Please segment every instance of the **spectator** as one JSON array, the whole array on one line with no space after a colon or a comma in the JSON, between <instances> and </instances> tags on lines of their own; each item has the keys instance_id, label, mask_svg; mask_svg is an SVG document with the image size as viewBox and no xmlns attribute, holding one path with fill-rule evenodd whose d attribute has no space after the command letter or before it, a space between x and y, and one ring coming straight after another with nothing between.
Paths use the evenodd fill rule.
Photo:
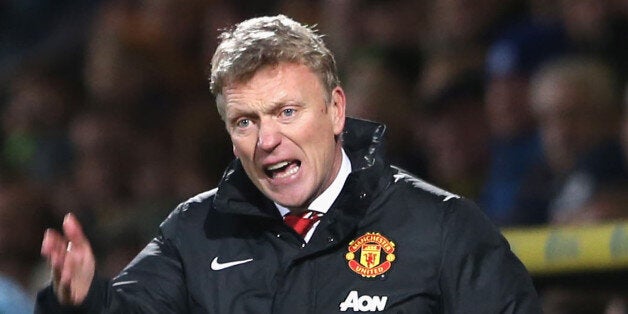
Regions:
<instances>
[{"instance_id":1,"label":"spectator","mask_svg":"<svg viewBox=\"0 0 628 314\"><path fill-rule=\"evenodd\" d=\"M537 130L537 125L527 98L530 74L543 63L559 55L565 50L565 42L563 32L555 25L540 22L528 21L509 28L490 48L486 60L487 89L485 103L491 137L490 148L490 163L480 202L490 218L498 225L523 225L545 223L545 215L536 211L536 208L528 208L523 212L515 212L515 200L525 175L535 163L541 162L542 154L541 145Z\"/></svg>"},{"instance_id":2,"label":"spectator","mask_svg":"<svg viewBox=\"0 0 628 314\"><path fill-rule=\"evenodd\" d=\"M563 58L543 67L534 76L531 87L531 99L536 116L539 120L546 165L548 181L531 183L539 189L546 189L549 193L544 201L551 223L587 223L628 216L623 203L617 203L616 196L623 194L627 177L618 140L619 128L619 104L615 78L612 71L602 63L593 59L571 58Z\"/></svg>"}]
</instances>

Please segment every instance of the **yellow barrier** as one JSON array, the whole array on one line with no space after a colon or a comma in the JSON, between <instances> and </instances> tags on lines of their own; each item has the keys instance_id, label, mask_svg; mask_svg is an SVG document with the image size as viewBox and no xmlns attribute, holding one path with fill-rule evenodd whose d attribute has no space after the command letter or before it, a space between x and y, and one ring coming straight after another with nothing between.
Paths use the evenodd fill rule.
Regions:
<instances>
[{"instance_id":1,"label":"yellow barrier","mask_svg":"<svg viewBox=\"0 0 628 314\"><path fill-rule=\"evenodd\" d=\"M501 231L509 242L513 251L522 261L530 273L534 275L543 275L570 272L628 269L628 221L621 221L612 223L586 226L552 226L533 228L506 228Z\"/></svg>"}]
</instances>

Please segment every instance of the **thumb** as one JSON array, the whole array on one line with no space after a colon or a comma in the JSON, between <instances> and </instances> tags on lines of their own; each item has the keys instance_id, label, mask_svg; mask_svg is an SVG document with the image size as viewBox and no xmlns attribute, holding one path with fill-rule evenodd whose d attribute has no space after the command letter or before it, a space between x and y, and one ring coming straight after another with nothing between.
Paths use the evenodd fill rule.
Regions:
<instances>
[{"instance_id":1,"label":"thumb","mask_svg":"<svg viewBox=\"0 0 628 314\"><path fill-rule=\"evenodd\" d=\"M65 217L63 223L63 229L65 237L75 245L83 245L88 242L83 232L82 227L75 215L71 213L67 213Z\"/></svg>"}]
</instances>

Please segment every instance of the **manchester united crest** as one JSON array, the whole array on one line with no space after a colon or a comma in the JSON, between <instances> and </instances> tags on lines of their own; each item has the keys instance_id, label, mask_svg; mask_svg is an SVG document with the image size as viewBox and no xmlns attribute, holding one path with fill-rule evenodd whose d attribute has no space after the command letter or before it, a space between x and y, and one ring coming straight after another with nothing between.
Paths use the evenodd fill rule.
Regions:
<instances>
[{"instance_id":1,"label":"manchester united crest","mask_svg":"<svg viewBox=\"0 0 628 314\"><path fill-rule=\"evenodd\" d=\"M379 233L374 233L368 232L349 243L348 250L345 257L348 262L349 268L358 274L364 277L374 277L382 274L388 271L391 267L392 263L396 258L394 253L395 249L395 244L387 238Z\"/></svg>"}]
</instances>

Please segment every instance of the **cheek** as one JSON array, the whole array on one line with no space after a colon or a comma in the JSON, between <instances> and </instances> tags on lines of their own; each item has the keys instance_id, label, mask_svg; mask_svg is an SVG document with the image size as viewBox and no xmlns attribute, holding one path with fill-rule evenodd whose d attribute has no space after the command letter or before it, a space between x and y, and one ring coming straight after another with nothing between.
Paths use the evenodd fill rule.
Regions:
<instances>
[{"instance_id":1,"label":"cheek","mask_svg":"<svg viewBox=\"0 0 628 314\"><path fill-rule=\"evenodd\" d=\"M246 158L247 154L247 145L249 145L247 140L243 138L232 137L231 139L232 143L232 148L234 156L241 159Z\"/></svg>"}]
</instances>

